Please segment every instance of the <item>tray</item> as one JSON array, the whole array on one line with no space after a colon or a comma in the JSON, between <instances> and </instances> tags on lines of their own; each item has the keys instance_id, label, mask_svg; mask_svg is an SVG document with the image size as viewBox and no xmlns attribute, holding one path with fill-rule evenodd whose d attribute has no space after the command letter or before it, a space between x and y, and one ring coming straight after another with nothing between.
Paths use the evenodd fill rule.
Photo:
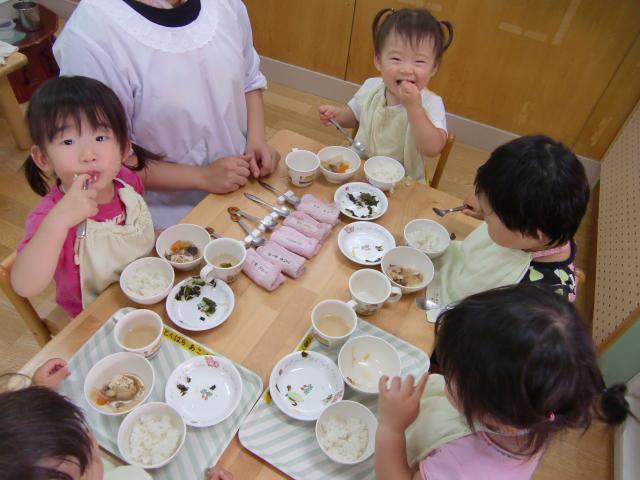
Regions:
<instances>
[{"instance_id":1,"label":"tray","mask_svg":"<svg viewBox=\"0 0 640 480\"><path fill-rule=\"evenodd\" d=\"M297 479L311 480L318 479L375 479L374 456L357 465L344 465L333 462L321 450L315 437L315 422L304 422L295 420L283 414L273 402L267 389L245 419L239 431L239 440L245 448L291 477ZM399 338L359 318L357 327L351 338L364 335L373 335L388 341L399 353L402 366L402 376L412 374L417 378L429 369L429 359L423 351ZM324 349L311 334L310 328L296 350L308 350L321 352L337 363L339 349L329 351ZM355 400L367 406L372 412L377 413L377 395L367 395L355 391L346 385L344 399Z\"/></svg>"},{"instance_id":2,"label":"tray","mask_svg":"<svg viewBox=\"0 0 640 480\"><path fill-rule=\"evenodd\" d=\"M204 478L205 468L215 465L237 431L243 419L259 397L263 387L261 377L233 361L243 381L243 391L240 403L232 415L220 424L205 428L197 428L187 427L187 435L183 446L176 458L165 467L147 471L156 479L194 479ZM99 414L88 405L83 394L84 379L92 366L106 355L120 351L113 336L114 321L107 321L82 347L69 361L69 368L72 373L63 383L61 392L83 409L87 421L100 445L111 453L120 458L120 454L117 445L117 432L121 422L126 415L114 417ZM163 332L163 343L157 355L150 360L156 375L155 386L147 402L164 401L165 384L172 371L185 360L194 356L216 353L166 325Z\"/></svg>"}]
</instances>

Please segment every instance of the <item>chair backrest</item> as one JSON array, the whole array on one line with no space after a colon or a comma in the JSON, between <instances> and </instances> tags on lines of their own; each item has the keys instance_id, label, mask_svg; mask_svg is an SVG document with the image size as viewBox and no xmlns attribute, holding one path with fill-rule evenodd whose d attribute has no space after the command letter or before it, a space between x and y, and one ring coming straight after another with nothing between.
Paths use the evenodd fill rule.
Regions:
<instances>
[{"instance_id":1,"label":"chair backrest","mask_svg":"<svg viewBox=\"0 0 640 480\"><path fill-rule=\"evenodd\" d=\"M439 156L434 173L429 185L434 188L438 188L445 167L456 137L454 133L448 133L447 140L445 145ZM427 172L427 162L425 162L425 179L428 179Z\"/></svg>"},{"instance_id":2,"label":"chair backrest","mask_svg":"<svg viewBox=\"0 0 640 480\"><path fill-rule=\"evenodd\" d=\"M0 287L16 310L22 318L40 346L46 345L51 338L51 334L44 320L38 314L30 301L26 298L19 296L12 288L10 279L12 267L16 257L16 253L14 252L4 259L0 265Z\"/></svg>"}]
</instances>

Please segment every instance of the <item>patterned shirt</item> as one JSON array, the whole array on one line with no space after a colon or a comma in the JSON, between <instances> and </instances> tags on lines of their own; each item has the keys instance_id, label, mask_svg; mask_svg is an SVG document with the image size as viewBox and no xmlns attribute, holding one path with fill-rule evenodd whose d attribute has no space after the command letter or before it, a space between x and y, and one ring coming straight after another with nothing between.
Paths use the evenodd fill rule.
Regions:
<instances>
[{"instance_id":1,"label":"patterned shirt","mask_svg":"<svg viewBox=\"0 0 640 480\"><path fill-rule=\"evenodd\" d=\"M528 271L520 282L523 283L535 283L540 282L549 286L558 294L561 295L569 301L574 302L577 293L576 274L575 259L577 248L575 241L571 240L570 244L571 248L570 255L566 260L558 262L542 262L533 260L530 265Z\"/></svg>"}]
</instances>

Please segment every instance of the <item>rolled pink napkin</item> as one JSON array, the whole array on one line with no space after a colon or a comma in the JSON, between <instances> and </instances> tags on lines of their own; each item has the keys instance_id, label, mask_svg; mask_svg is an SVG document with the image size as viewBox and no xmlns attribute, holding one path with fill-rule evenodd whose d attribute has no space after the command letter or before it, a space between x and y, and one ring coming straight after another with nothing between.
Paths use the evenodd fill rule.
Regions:
<instances>
[{"instance_id":1,"label":"rolled pink napkin","mask_svg":"<svg viewBox=\"0 0 640 480\"><path fill-rule=\"evenodd\" d=\"M267 260L261 256L252 249L247 249L246 259L242 267L242 271L257 284L268 291L274 291L285 279L281 272L281 267Z\"/></svg>"},{"instance_id":2,"label":"rolled pink napkin","mask_svg":"<svg viewBox=\"0 0 640 480\"><path fill-rule=\"evenodd\" d=\"M299 205L297 206L297 210L308 214L316 220L327 224L334 225L338 223L340 212L339 206L336 202L328 203L321 202L313 194L305 194L302 198Z\"/></svg>"},{"instance_id":3,"label":"rolled pink napkin","mask_svg":"<svg viewBox=\"0 0 640 480\"><path fill-rule=\"evenodd\" d=\"M321 243L327 238L331 231L332 225L327 223L319 222L305 212L299 211L292 211L285 219L283 223L286 226L293 228L308 237L318 239Z\"/></svg>"},{"instance_id":4,"label":"rolled pink napkin","mask_svg":"<svg viewBox=\"0 0 640 480\"><path fill-rule=\"evenodd\" d=\"M268 240L264 245L256 249L257 253L268 261L280 266L285 274L293 278L297 278L305 272L305 259L301 256L290 251L273 241Z\"/></svg>"},{"instance_id":5,"label":"rolled pink napkin","mask_svg":"<svg viewBox=\"0 0 640 480\"><path fill-rule=\"evenodd\" d=\"M317 254L320 248L320 242L316 239L310 238L290 227L286 226L282 226L271 234L270 239L291 252L296 253L305 257L310 258Z\"/></svg>"}]
</instances>

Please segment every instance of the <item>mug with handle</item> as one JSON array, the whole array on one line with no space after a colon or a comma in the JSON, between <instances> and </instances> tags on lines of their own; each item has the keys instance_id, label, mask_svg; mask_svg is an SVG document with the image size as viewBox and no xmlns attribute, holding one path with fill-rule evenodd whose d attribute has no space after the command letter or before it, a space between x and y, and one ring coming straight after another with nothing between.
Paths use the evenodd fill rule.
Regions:
<instances>
[{"instance_id":1,"label":"mug with handle","mask_svg":"<svg viewBox=\"0 0 640 480\"><path fill-rule=\"evenodd\" d=\"M349 288L352 298L348 303L352 306L359 315L367 316L376 313L386 303L395 303L400 300L402 293L401 289L392 285L388 277L377 270L365 268L357 271L352 274L349 280Z\"/></svg>"}]
</instances>

